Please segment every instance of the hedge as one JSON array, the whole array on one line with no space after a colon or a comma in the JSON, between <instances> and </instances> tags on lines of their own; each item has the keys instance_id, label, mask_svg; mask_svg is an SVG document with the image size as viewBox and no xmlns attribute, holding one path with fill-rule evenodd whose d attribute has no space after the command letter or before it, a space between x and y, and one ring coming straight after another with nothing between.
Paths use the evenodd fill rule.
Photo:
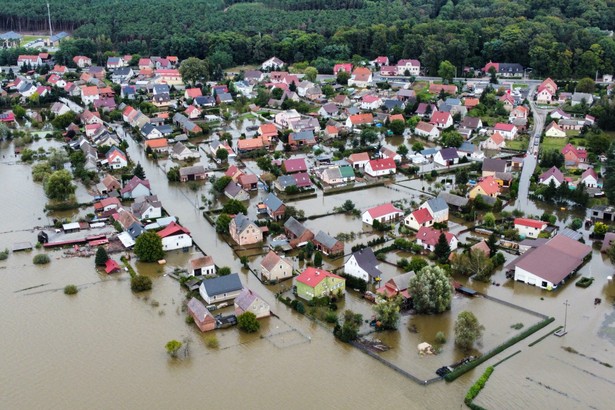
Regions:
<instances>
[{"instance_id":1,"label":"hedge","mask_svg":"<svg viewBox=\"0 0 615 410\"><path fill-rule=\"evenodd\" d=\"M501 344L484 355L478 358L458 367L454 370L443 377L446 381L451 382L462 375L478 366L487 360L536 332L553 322L556 318L550 317L528 328L524 331Z\"/></svg>"},{"instance_id":2,"label":"hedge","mask_svg":"<svg viewBox=\"0 0 615 410\"><path fill-rule=\"evenodd\" d=\"M484 387L490 376L494 370L494 366L489 366L485 371L481 377L472 385L465 396L464 403L469 406L472 402L478 395Z\"/></svg>"}]
</instances>

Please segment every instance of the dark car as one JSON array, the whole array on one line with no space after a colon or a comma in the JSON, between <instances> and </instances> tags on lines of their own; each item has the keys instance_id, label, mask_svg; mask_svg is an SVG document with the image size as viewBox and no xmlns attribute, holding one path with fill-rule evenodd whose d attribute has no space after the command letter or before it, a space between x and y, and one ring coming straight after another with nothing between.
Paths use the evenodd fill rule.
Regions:
<instances>
[{"instance_id":1,"label":"dark car","mask_svg":"<svg viewBox=\"0 0 615 410\"><path fill-rule=\"evenodd\" d=\"M234 315L223 316L220 314L215 317L216 319L216 328L220 329L225 328L231 327L237 325L237 317Z\"/></svg>"}]
</instances>

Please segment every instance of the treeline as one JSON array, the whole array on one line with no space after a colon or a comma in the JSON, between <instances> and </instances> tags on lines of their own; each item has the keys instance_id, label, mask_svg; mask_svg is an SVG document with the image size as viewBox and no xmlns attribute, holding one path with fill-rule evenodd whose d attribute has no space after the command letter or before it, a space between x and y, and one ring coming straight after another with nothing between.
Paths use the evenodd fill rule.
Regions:
<instances>
[{"instance_id":1,"label":"treeline","mask_svg":"<svg viewBox=\"0 0 615 410\"><path fill-rule=\"evenodd\" d=\"M532 68L535 75L563 79L615 72L615 41L605 30L615 30L615 2L603 0L531 0L505 1L475 0L444 1L410 0L329 0L264 0L252 3L227 1L178 0L171 2L160 0L91 0L87 2L51 0L54 31L73 25L73 35L94 47L78 47L81 54L102 58L110 49L123 54L195 56L209 59L212 65L224 68L239 64L260 63L274 54L288 63L307 61L323 73L329 72L334 62L385 55L394 62L402 58L419 58L428 75L436 75L440 61L445 58L459 68L468 67L481 68L487 61L516 62ZM7 30L45 29L46 9L44 0L13 0L10 7L0 9L0 28ZM62 58L70 57L75 50L74 44L66 44L61 51Z\"/></svg>"}]
</instances>

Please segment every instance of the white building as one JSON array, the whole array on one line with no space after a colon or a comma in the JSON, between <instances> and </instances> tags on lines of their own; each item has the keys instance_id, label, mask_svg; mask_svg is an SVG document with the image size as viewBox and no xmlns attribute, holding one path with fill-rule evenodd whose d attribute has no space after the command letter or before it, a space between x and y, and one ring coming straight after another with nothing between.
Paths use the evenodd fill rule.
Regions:
<instances>
[{"instance_id":1,"label":"white building","mask_svg":"<svg viewBox=\"0 0 615 410\"><path fill-rule=\"evenodd\" d=\"M166 251L188 248L192 246L192 239L189 230L185 228L174 222L173 222L157 233L162 239L163 250Z\"/></svg>"},{"instance_id":2,"label":"white building","mask_svg":"<svg viewBox=\"0 0 615 410\"><path fill-rule=\"evenodd\" d=\"M369 283L376 280L381 277L382 273L379 268L379 264L377 259L371 248L365 248L353 253L352 255L344 265L344 274L355 277Z\"/></svg>"},{"instance_id":3,"label":"white building","mask_svg":"<svg viewBox=\"0 0 615 410\"><path fill-rule=\"evenodd\" d=\"M524 218L515 218L514 223L514 228L518 231L521 236L525 236L527 238L531 238L536 239L539 235L548 225L546 222L532 219Z\"/></svg>"}]
</instances>

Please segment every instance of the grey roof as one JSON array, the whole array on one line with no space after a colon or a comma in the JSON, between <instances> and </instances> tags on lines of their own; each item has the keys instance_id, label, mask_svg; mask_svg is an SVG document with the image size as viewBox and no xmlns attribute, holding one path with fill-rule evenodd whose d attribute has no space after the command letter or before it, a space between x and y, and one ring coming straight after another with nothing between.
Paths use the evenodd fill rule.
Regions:
<instances>
[{"instance_id":1,"label":"grey roof","mask_svg":"<svg viewBox=\"0 0 615 410\"><path fill-rule=\"evenodd\" d=\"M436 197L431 199L427 201L427 203L429 207L433 212L437 212L441 211L448 210L448 205L444 199L440 197Z\"/></svg>"},{"instance_id":2,"label":"grey roof","mask_svg":"<svg viewBox=\"0 0 615 410\"><path fill-rule=\"evenodd\" d=\"M326 174L328 178L328 179L333 180L341 178L341 173L339 167L333 167L325 170L323 174Z\"/></svg>"},{"instance_id":3,"label":"grey roof","mask_svg":"<svg viewBox=\"0 0 615 410\"><path fill-rule=\"evenodd\" d=\"M130 67L120 67L114 71L113 76L127 76L131 74L132 70Z\"/></svg>"},{"instance_id":4,"label":"grey roof","mask_svg":"<svg viewBox=\"0 0 615 410\"><path fill-rule=\"evenodd\" d=\"M386 99L383 101L383 105L387 108L385 109L391 110L395 108L403 108L405 104L401 101L396 99Z\"/></svg>"},{"instance_id":5,"label":"grey roof","mask_svg":"<svg viewBox=\"0 0 615 410\"><path fill-rule=\"evenodd\" d=\"M232 181L230 181L228 185L225 187L224 192L226 196L230 198L234 198L243 190L241 186L236 183Z\"/></svg>"},{"instance_id":6,"label":"grey roof","mask_svg":"<svg viewBox=\"0 0 615 410\"><path fill-rule=\"evenodd\" d=\"M70 35L66 32L62 31L62 32L55 34L54 35L50 37L50 41L54 42L59 41L69 36Z\"/></svg>"},{"instance_id":7,"label":"grey roof","mask_svg":"<svg viewBox=\"0 0 615 410\"><path fill-rule=\"evenodd\" d=\"M251 290L246 288L244 288L234 301L235 305L244 311L248 310L255 300L259 299L262 300L260 296Z\"/></svg>"},{"instance_id":8,"label":"grey roof","mask_svg":"<svg viewBox=\"0 0 615 410\"><path fill-rule=\"evenodd\" d=\"M217 97L221 102L224 102L233 101L232 95L229 93L219 93L218 92Z\"/></svg>"},{"instance_id":9,"label":"grey roof","mask_svg":"<svg viewBox=\"0 0 615 410\"><path fill-rule=\"evenodd\" d=\"M470 142L466 141L461 144L461 145L458 149L458 151L467 152L472 153L476 151L476 146ZM470 133L473 132L469 129L466 130ZM458 131L462 134L461 130Z\"/></svg>"},{"instance_id":10,"label":"grey roof","mask_svg":"<svg viewBox=\"0 0 615 410\"><path fill-rule=\"evenodd\" d=\"M398 291L402 291L407 289L409 285L410 280L415 274L414 270L400 275L396 276L391 279L395 285Z\"/></svg>"},{"instance_id":11,"label":"grey roof","mask_svg":"<svg viewBox=\"0 0 615 410\"><path fill-rule=\"evenodd\" d=\"M498 73L519 74L523 73L523 67L521 64L515 63L499 63L498 66Z\"/></svg>"},{"instance_id":12,"label":"grey roof","mask_svg":"<svg viewBox=\"0 0 615 410\"><path fill-rule=\"evenodd\" d=\"M328 248L331 249L339 242L336 238L332 237L328 234L323 231L319 231L314 238L314 239Z\"/></svg>"},{"instance_id":13,"label":"grey roof","mask_svg":"<svg viewBox=\"0 0 615 410\"><path fill-rule=\"evenodd\" d=\"M456 148L450 147L447 148L442 148L444 149L440 150L440 154L444 160L449 160L453 159L458 158L458 154Z\"/></svg>"},{"instance_id":14,"label":"grey roof","mask_svg":"<svg viewBox=\"0 0 615 410\"><path fill-rule=\"evenodd\" d=\"M576 241L580 240L583 236L582 233L573 230L567 227L566 227L559 232L559 234L567 237Z\"/></svg>"},{"instance_id":15,"label":"grey roof","mask_svg":"<svg viewBox=\"0 0 615 410\"><path fill-rule=\"evenodd\" d=\"M0 39L5 40L18 40L22 38L22 35L19 34L13 31L9 31L0 35Z\"/></svg>"},{"instance_id":16,"label":"grey roof","mask_svg":"<svg viewBox=\"0 0 615 410\"><path fill-rule=\"evenodd\" d=\"M589 93L574 92L571 98L573 102L574 101L579 101L579 102L584 99L587 101L585 102L589 102L593 100L593 95Z\"/></svg>"},{"instance_id":17,"label":"grey roof","mask_svg":"<svg viewBox=\"0 0 615 410\"><path fill-rule=\"evenodd\" d=\"M513 177L512 173L508 172L495 172L495 176L497 179L501 179L503 181L512 181Z\"/></svg>"},{"instance_id":18,"label":"grey roof","mask_svg":"<svg viewBox=\"0 0 615 410\"><path fill-rule=\"evenodd\" d=\"M426 156L432 156L434 155L439 151L435 148L427 148L420 151L420 153L421 155Z\"/></svg>"},{"instance_id":19,"label":"grey roof","mask_svg":"<svg viewBox=\"0 0 615 410\"><path fill-rule=\"evenodd\" d=\"M153 87L153 93L156 94L160 94L164 93L165 94L169 94L170 92L170 87L166 84L155 84Z\"/></svg>"},{"instance_id":20,"label":"grey roof","mask_svg":"<svg viewBox=\"0 0 615 410\"><path fill-rule=\"evenodd\" d=\"M200 321L204 321L204 319L208 316L214 317L213 316L201 301L193 297L188 303L187 306L188 310L194 314Z\"/></svg>"},{"instance_id":21,"label":"grey roof","mask_svg":"<svg viewBox=\"0 0 615 410\"><path fill-rule=\"evenodd\" d=\"M295 141L306 140L314 140L314 135L313 131L301 131L292 134Z\"/></svg>"},{"instance_id":22,"label":"grey roof","mask_svg":"<svg viewBox=\"0 0 615 410\"><path fill-rule=\"evenodd\" d=\"M141 133L145 136L149 135L155 128L153 124L149 123L145 123L141 129Z\"/></svg>"},{"instance_id":23,"label":"grey roof","mask_svg":"<svg viewBox=\"0 0 615 410\"><path fill-rule=\"evenodd\" d=\"M269 193L267 197L263 200L263 203L270 209L275 212L276 211L281 208L284 204L277 196L272 193Z\"/></svg>"},{"instance_id":24,"label":"grey roof","mask_svg":"<svg viewBox=\"0 0 615 410\"><path fill-rule=\"evenodd\" d=\"M473 129L478 128L478 127L480 119L481 118L465 116L467 117L464 117L461 123L461 125L467 128Z\"/></svg>"},{"instance_id":25,"label":"grey roof","mask_svg":"<svg viewBox=\"0 0 615 410\"><path fill-rule=\"evenodd\" d=\"M243 232L251 223L250 219L248 217L241 213L239 213L234 217L236 229L236 232L239 233Z\"/></svg>"},{"instance_id":26,"label":"grey roof","mask_svg":"<svg viewBox=\"0 0 615 410\"><path fill-rule=\"evenodd\" d=\"M299 237L308 229L293 217L291 216L286 222L284 225L285 229L286 229L292 233L297 237Z\"/></svg>"},{"instance_id":27,"label":"grey roof","mask_svg":"<svg viewBox=\"0 0 615 410\"><path fill-rule=\"evenodd\" d=\"M338 112L339 110L339 109L336 104L332 103L327 103L322 106L322 109L329 114L334 114Z\"/></svg>"},{"instance_id":28,"label":"grey roof","mask_svg":"<svg viewBox=\"0 0 615 410\"><path fill-rule=\"evenodd\" d=\"M220 295L225 293L229 293L244 289L239 276L237 273L232 273L232 274L215 278L209 279L204 280L201 286L203 286L209 296Z\"/></svg>"},{"instance_id":29,"label":"grey roof","mask_svg":"<svg viewBox=\"0 0 615 410\"><path fill-rule=\"evenodd\" d=\"M378 268L378 261L372 249L368 247L358 251L354 252L352 256L354 257L358 265L369 274L370 277L374 278L379 277L382 273Z\"/></svg>"},{"instance_id":30,"label":"grey roof","mask_svg":"<svg viewBox=\"0 0 615 410\"><path fill-rule=\"evenodd\" d=\"M208 105L215 104L215 98L212 96L199 96L194 99L194 103L197 105Z\"/></svg>"},{"instance_id":31,"label":"grey roof","mask_svg":"<svg viewBox=\"0 0 615 410\"><path fill-rule=\"evenodd\" d=\"M197 165L193 166L185 167L180 168L180 175L182 176L198 174L203 174L206 172L204 167L201 165Z\"/></svg>"},{"instance_id":32,"label":"grey roof","mask_svg":"<svg viewBox=\"0 0 615 410\"><path fill-rule=\"evenodd\" d=\"M495 204L498 199L487 195L480 194L479 196L480 196L484 203L490 206L496 205Z\"/></svg>"},{"instance_id":33,"label":"grey roof","mask_svg":"<svg viewBox=\"0 0 615 410\"><path fill-rule=\"evenodd\" d=\"M448 205L451 205L457 207L463 207L467 205L469 201L469 199L464 197L459 196L445 192L440 192L438 196L438 198L440 198L444 200Z\"/></svg>"},{"instance_id":34,"label":"grey roof","mask_svg":"<svg viewBox=\"0 0 615 410\"><path fill-rule=\"evenodd\" d=\"M292 175L284 175L279 177L278 176L277 182L280 186L283 190L284 189L289 186L293 186L297 185L296 180Z\"/></svg>"},{"instance_id":35,"label":"grey roof","mask_svg":"<svg viewBox=\"0 0 615 410\"><path fill-rule=\"evenodd\" d=\"M483 162L482 169L483 171L494 172L505 172L506 170L506 161L502 159L490 158L485 158Z\"/></svg>"}]
</instances>

